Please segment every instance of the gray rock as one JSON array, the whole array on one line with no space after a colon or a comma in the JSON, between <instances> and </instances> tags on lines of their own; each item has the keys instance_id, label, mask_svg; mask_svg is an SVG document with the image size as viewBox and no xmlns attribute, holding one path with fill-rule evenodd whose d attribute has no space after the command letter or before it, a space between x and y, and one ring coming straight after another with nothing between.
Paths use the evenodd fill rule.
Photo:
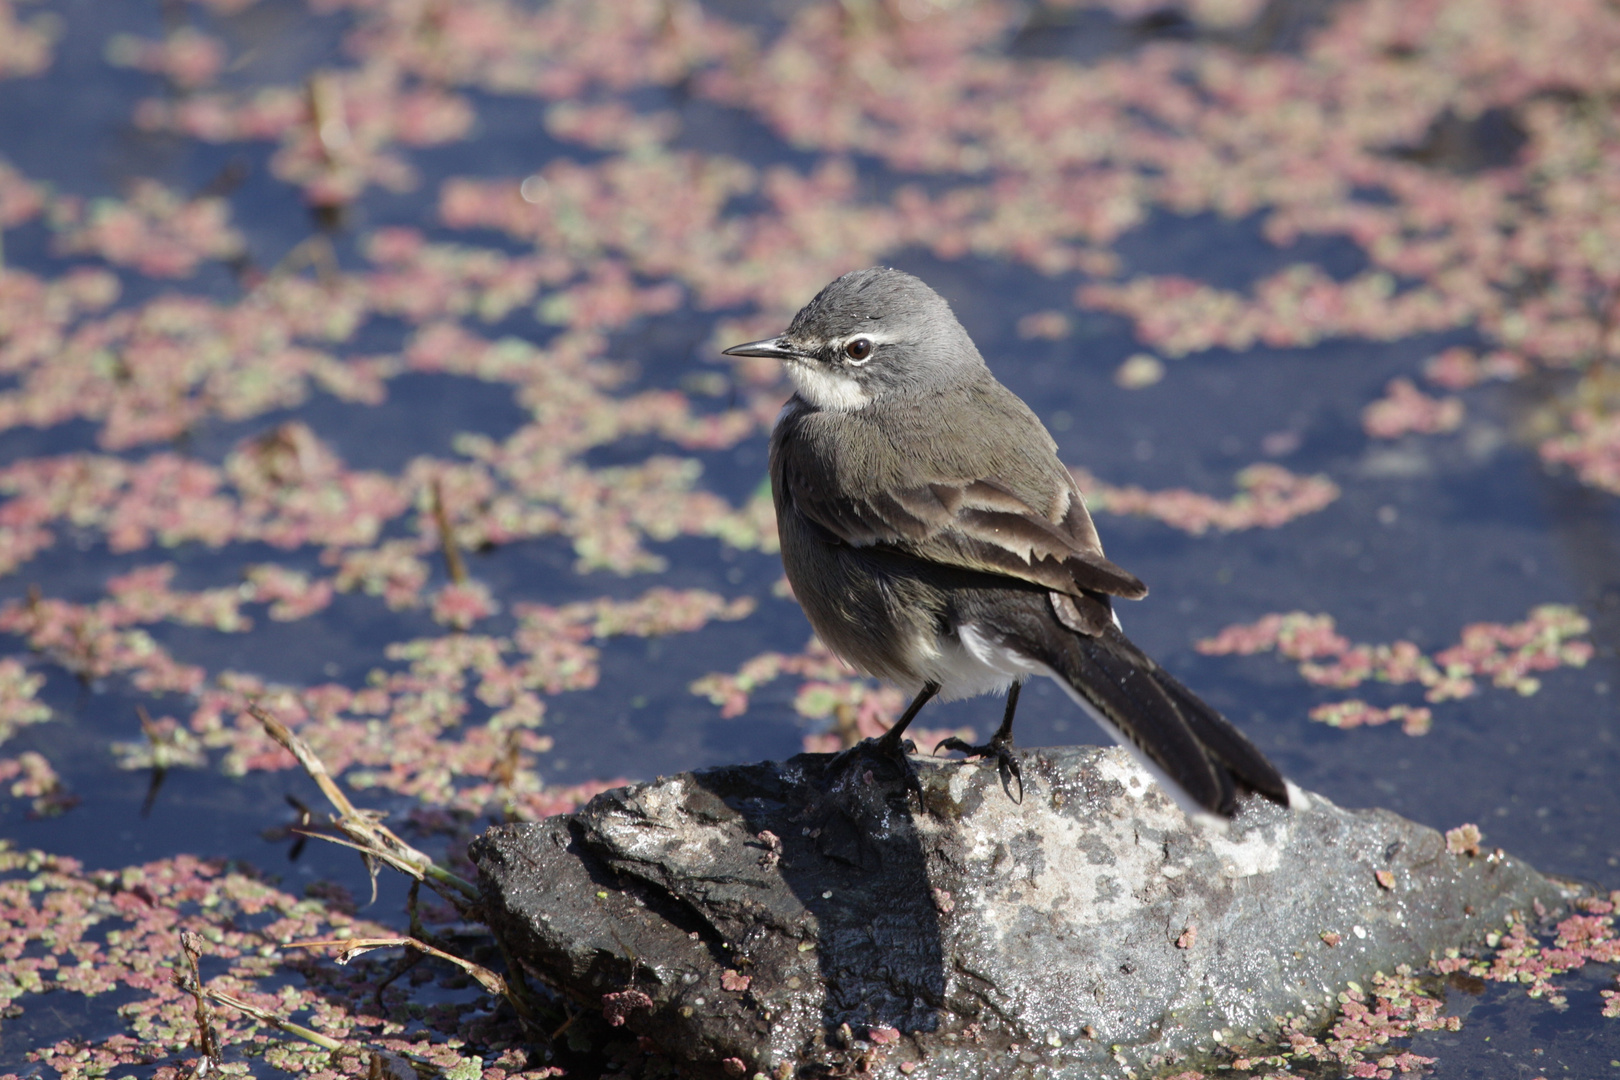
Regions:
<instances>
[{"instance_id":1,"label":"gray rock","mask_svg":"<svg viewBox=\"0 0 1620 1080\"><path fill-rule=\"evenodd\" d=\"M1291 811L1252 798L1229 828L1187 818L1121 750L1075 747L1022 752L1024 798L1015 803L984 763L918 761L925 812L882 761L828 776L826 755L697 772L604 793L573 815L491 829L474 847L491 924L509 951L549 984L656 1041L671 1057L733 1075L835 1072L859 1065L891 1075L911 1061L913 1077L1132 1075L1270 1030L1284 1012L1327 1018L1343 984L1473 941L1517 910L1562 904L1566 890L1512 857L1450 855L1441 834L1385 811L1348 811L1298 790Z\"/></svg>"}]
</instances>

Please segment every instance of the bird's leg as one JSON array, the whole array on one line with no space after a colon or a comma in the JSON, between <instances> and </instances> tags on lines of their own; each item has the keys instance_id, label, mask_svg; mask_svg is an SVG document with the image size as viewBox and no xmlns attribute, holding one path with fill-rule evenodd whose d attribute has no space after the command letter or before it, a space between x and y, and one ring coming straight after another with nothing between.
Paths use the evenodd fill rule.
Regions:
<instances>
[{"instance_id":1,"label":"bird's leg","mask_svg":"<svg viewBox=\"0 0 1620 1080\"><path fill-rule=\"evenodd\" d=\"M836 789L845 782L842 777L860 774L855 771L863 760L870 761L870 756L880 756L900 768L907 790L917 794L920 804L922 796L920 781L907 753L915 748L911 741L903 738L904 731L924 705L938 693L940 688L938 684L930 683L924 685L898 720L880 737L866 739L835 756L827 765L827 776L840 778L832 784Z\"/></svg>"},{"instance_id":2,"label":"bird's leg","mask_svg":"<svg viewBox=\"0 0 1620 1080\"><path fill-rule=\"evenodd\" d=\"M907 751L901 736L923 706L939 692L940 686L936 683L927 683L919 691L900 718L878 739L877 748L891 757L903 758Z\"/></svg>"},{"instance_id":3,"label":"bird's leg","mask_svg":"<svg viewBox=\"0 0 1620 1080\"><path fill-rule=\"evenodd\" d=\"M976 747L955 736L944 739L936 745L935 753L943 749L962 752L972 757L992 757L997 761L998 771L1004 788L1011 797L1011 780L1017 780L1018 793L1014 800L1021 803L1023 791L1020 765L1013 754L1012 725L1022 684L1021 678L1013 682L1008 692L1004 715L1000 726L987 742Z\"/></svg>"}]
</instances>

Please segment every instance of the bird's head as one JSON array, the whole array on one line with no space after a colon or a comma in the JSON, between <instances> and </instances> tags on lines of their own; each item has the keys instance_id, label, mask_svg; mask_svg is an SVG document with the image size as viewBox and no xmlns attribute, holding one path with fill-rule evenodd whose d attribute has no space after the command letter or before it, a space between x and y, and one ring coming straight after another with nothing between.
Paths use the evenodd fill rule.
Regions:
<instances>
[{"instance_id":1,"label":"bird's head","mask_svg":"<svg viewBox=\"0 0 1620 1080\"><path fill-rule=\"evenodd\" d=\"M877 267L848 273L827 285L796 315L782 335L726 348L726 355L776 358L782 361L800 396L821 410L854 411L892 394L915 394L972 375L984 367L980 354L944 299L918 278L893 268Z\"/></svg>"}]
</instances>

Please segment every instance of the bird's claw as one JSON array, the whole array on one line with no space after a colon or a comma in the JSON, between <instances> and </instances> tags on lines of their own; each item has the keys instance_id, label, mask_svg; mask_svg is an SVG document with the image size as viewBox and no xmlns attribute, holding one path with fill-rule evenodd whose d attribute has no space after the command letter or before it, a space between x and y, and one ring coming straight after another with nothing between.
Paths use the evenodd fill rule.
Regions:
<instances>
[{"instance_id":1,"label":"bird's claw","mask_svg":"<svg viewBox=\"0 0 1620 1080\"><path fill-rule=\"evenodd\" d=\"M1013 751L1010 739L994 738L983 744L973 745L958 737L953 736L941 740L935 747L935 755L942 750L961 752L969 757L994 758L998 768L998 773L1004 790L1016 803L1021 803L1024 791L1020 765ZM1012 783L1015 779L1017 783L1017 796L1012 794Z\"/></svg>"}]
</instances>

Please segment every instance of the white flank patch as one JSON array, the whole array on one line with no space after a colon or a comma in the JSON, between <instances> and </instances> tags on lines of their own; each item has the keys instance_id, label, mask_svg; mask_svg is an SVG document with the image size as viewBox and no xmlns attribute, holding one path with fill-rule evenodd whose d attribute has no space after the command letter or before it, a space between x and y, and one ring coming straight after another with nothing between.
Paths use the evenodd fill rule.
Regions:
<instances>
[{"instance_id":1,"label":"white flank patch","mask_svg":"<svg viewBox=\"0 0 1620 1080\"><path fill-rule=\"evenodd\" d=\"M940 685L940 699L946 701L957 700L992 693L1004 693L1014 679L1041 672L1042 668L1014 650L991 640L974 624L964 624L957 627L959 644L936 651L937 660L928 674L929 678Z\"/></svg>"}]
</instances>

